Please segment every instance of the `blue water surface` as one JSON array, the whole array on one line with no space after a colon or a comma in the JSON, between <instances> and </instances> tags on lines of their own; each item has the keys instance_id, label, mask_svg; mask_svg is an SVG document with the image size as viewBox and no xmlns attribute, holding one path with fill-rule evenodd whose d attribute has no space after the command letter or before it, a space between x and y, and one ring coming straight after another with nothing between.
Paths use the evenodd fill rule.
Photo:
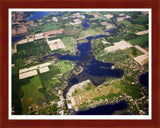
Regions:
<instances>
[{"instance_id":1,"label":"blue water surface","mask_svg":"<svg viewBox=\"0 0 160 128\"><path fill-rule=\"evenodd\" d=\"M32 12L31 16L26 19L26 20L30 21L31 20L35 20L39 19L43 17L51 14L55 12L47 11L49 12L39 11L38 11L33 13Z\"/></svg>"},{"instance_id":2,"label":"blue water surface","mask_svg":"<svg viewBox=\"0 0 160 128\"><path fill-rule=\"evenodd\" d=\"M148 87L149 83L149 72L145 72L147 73L142 74L139 78L140 83L144 86L147 87Z\"/></svg>"},{"instance_id":3,"label":"blue water surface","mask_svg":"<svg viewBox=\"0 0 160 128\"><path fill-rule=\"evenodd\" d=\"M62 16L64 14L62 13L58 14L56 15L58 16Z\"/></svg>"},{"instance_id":4,"label":"blue water surface","mask_svg":"<svg viewBox=\"0 0 160 128\"><path fill-rule=\"evenodd\" d=\"M75 114L79 115L111 115L116 111L121 111L127 109L129 105L127 102L128 101L122 100L118 102L113 104L108 104L96 107L97 108L91 108L88 110L80 111Z\"/></svg>"},{"instance_id":5,"label":"blue water surface","mask_svg":"<svg viewBox=\"0 0 160 128\"><path fill-rule=\"evenodd\" d=\"M84 29L85 28L88 28L89 26L89 21L90 20L86 19L83 24Z\"/></svg>"},{"instance_id":6,"label":"blue water surface","mask_svg":"<svg viewBox=\"0 0 160 128\"><path fill-rule=\"evenodd\" d=\"M16 42L20 40L24 37L26 36L24 35L19 35L21 36L12 37L12 42Z\"/></svg>"}]
</instances>

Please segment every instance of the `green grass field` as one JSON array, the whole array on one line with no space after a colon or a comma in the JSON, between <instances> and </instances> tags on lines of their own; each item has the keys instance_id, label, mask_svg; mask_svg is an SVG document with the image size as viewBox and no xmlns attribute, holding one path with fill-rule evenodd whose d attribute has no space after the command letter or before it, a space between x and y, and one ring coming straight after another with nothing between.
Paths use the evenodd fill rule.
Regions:
<instances>
[{"instance_id":1,"label":"green grass field","mask_svg":"<svg viewBox=\"0 0 160 128\"><path fill-rule=\"evenodd\" d=\"M101 27L97 27L93 29L84 30L86 31L81 31L80 36L80 38L91 36L100 35L98 34L103 34L104 32L103 33L103 28Z\"/></svg>"},{"instance_id":2,"label":"green grass field","mask_svg":"<svg viewBox=\"0 0 160 128\"><path fill-rule=\"evenodd\" d=\"M141 90L142 92L141 85L139 84L133 85L132 86L131 81L128 81L127 80L119 82L117 81L113 83L115 87L120 88L120 89L122 92L127 94L128 95L132 96L134 98L132 99L141 98L142 97Z\"/></svg>"},{"instance_id":3,"label":"green grass field","mask_svg":"<svg viewBox=\"0 0 160 128\"><path fill-rule=\"evenodd\" d=\"M23 92L23 96L21 100L22 112L22 114L24 114L28 112L28 110L29 106L33 106L35 107L36 105L40 106L40 105L37 100L39 98L44 99L44 94L38 90L42 88L42 86L39 76L36 76L32 78L29 83L21 87L21 92Z\"/></svg>"},{"instance_id":4,"label":"green grass field","mask_svg":"<svg viewBox=\"0 0 160 128\"><path fill-rule=\"evenodd\" d=\"M74 62L70 61L63 60L59 60L57 64L59 69L62 74L67 72L71 70L73 68L72 63L74 66Z\"/></svg>"},{"instance_id":5,"label":"green grass field","mask_svg":"<svg viewBox=\"0 0 160 128\"><path fill-rule=\"evenodd\" d=\"M139 56L143 54L143 52L142 52L136 48L134 47L133 47L123 50L128 53L132 58L135 57Z\"/></svg>"},{"instance_id":6,"label":"green grass field","mask_svg":"<svg viewBox=\"0 0 160 128\"><path fill-rule=\"evenodd\" d=\"M41 26L42 30L42 32L50 31L53 30L57 30L61 28L62 26L59 24L51 23L47 23L49 24L45 24Z\"/></svg>"},{"instance_id":7,"label":"green grass field","mask_svg":"<svg viewBox=\"0 0 160 128\"><path fill-rule=\"evenodd\" d=\"M98 33L101 34L105 33L103 31L103 27L97 27L93 29Z\"/></svg>"},{"instance_id":8,"label":"green grass field","mask_svg":"<svg viewBox=\"0 0 160 128\"><path fill-rule=\"evenodd\" d=\"M148 47L149 43L148 45L149 35L147 34L143 34L145 35L142 35L134 39L128 41L131 43L131 44L135 46L136 45L138 45L144 48Z\"/></svg>"},{"instance_id":9,"label":"green grass field","mask_svg":"<svg viewBox=\"0 0 160 128\"><path fill-rule=\"evenodd\" d=\"M123 21L117 21L120 23L124 23L122 24L126 25L127 28L132 28L133 26L133 25L130 21L126 20L121 20Z\"/></svg>"},{"instance_id":10,"label":"green grass field","mask_svg":"<svg viewBox=\"0 0 160 128\"><path fill-rule=\"evenodd\" d=\"M62 41L66 47L65 51L66 50L69 50L70 52L70 54L74 54L76 52L75 47L74 45L76 41L75 38L71 37L64 37L63 36Z\"/></svg>"},{"instance_id":11,"label":"green grass field","mask_svg":"<svg viewBox=\"0 0 160 128\"><path fill-rule=\"evenodd\" d=\"M70 48L73 47L75 42L76 42L75 38L71 37L64 37L63 36L62 41L66 47L66 48Z\"/></svg>"},{"instance_id":12,"label":"green grass field","mask_svg":"<svg viewBox=\"0 0 160 128\"><path fill-rule=\"evenodd\" d=\"M97 35L97 32L96 31L92 29L87 29L89 30L82 31L80 34L80 38L91 36Z\"/></svg>"},{"instance_id":13,"label":"green grass field","mask_svg":"<svg viewBox=\"0 0 160 128\"><path fill-rule=\"evenodd\" d=\"M147 30L146 29L143 25L135 24L133 26L136 32L141 31Z\"/></svg>"},{"instance_id":14,"label":"green grass field","mask_svg":"<svg viewBox=\"0 0 160 128\"><path fill-rule=\"evenodd\" d=\"M89 41L86 39L82 39L77 41L79 42L77 43L84 43Z\"/></svg>"},{"instance_id":15,"label":"green grass field","mask_svg":"<svg viewBox=\"0 0 160 128\"><path fill-rule=\"evenodd\" d=\"M50 86L53 85L54 86L52 82L51 84L52 80L54 83L53 78L56 77L57 79L56 75L60 73L59 68L57 66L51 65L49 67L50 71L48 72L42 73L38 76L40 76L40 78L42 85L45 89Z\"/></svg>"}]
</instances>

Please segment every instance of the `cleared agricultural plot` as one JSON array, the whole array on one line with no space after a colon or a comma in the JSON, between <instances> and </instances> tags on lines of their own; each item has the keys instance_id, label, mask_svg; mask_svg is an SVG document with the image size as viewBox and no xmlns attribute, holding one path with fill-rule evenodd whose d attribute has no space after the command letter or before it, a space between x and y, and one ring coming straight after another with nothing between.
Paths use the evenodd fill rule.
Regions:
<instances>
[{"instance_id":1,"label":"cleared agricultural plot","mask_svg":"<svg viewBox=\"0 0 160 128\"><path fill-rule=\"evenodd\" d=\"M70 26L71 25L81 24L82 21L79 19L74 19L74 22L69 22Z\"/></svg>"},{"instance_id":2,"label":"cleared agricultural plot","mask_svg":"<svg viewBox=\"0 0 160 128\"><path fill-rule=\"evenodd\" d=\"M19 41L15 44L23 44L28 42L27 39L23 39Z\"/></svg>"},{"instance_id":3,"label":"cleared agricultural plot","mask_svg":"<svg viewBox=\"0 0 160 128\"><path fill-rule=\"evenodd\" d=\"M108 19L112 18L114 15L110 14L105 15L103 16L106 17Z\"/></svg>"},{"instance_id":4,"label":"cleared agricultural plot","mask_svg":"<svg viewBox=\"0 0 160 128\"><path fill-rule=\"evenodd\" d=\"M19 70L19 73L27 72L33 70L44 67L51 65L53 63L48 62L43 64L37 65L32 67Z\"/></svg>"},{"instance_id":5,"label":"cleared agricultural plot","mask_svg":"<svg viewBox=\"0 0 160 128\"><path fill-rule=\"evenodd\" d=\"M47 42L51 50L62 49L60 48L65 48L65 46L61 40L62 39L57 39L49 41L47 38Z\"/></svg>"},{"instance_id":6,"label":"cleared agricultural plot","mask_svg":"<svg viewBox=\"0 0 160 128\"><path fill-rule=\"evenodd\" d=\"M31 71L30 71L19 74L19 79L23 79L26 78L37 75L38 74L37 70L33 70Z\"/></svg>"},{"instance_id":7,"label":"cleared agricultural plot","mask_svg":"<svg viewBox=\"0 0 160 128\"><path fill-rule=\"evenodd\" d=\"M47 67L41 67L43 68L39 68L40 73L48 72L49 70L49 68Z\"/></svg>"},{"instance_id":8,"label":"cleared agricultural plot","mask_svg":"<svg viewBox=\"0 0 160 128\"><path fill-rule=\"evenodd\" d=\"M105 40L102 40L102 43L105 44L109 44L111 43Z\"/></svg>"},{"instance_id":9,"label":"cleared agricultural plot","mask_svg":"<svg viewBox=\"0 0 160 128\"><path fill-rule=\"evenodd\" d=\"M64 30L65 29L58 29L60 30L55 30L44 32L45 36L45 38L49 38L51 36L49 35L62 34Z\"/></svg>"},{"instance_id":10,"label":"cleared agricultural plot","mask_svg":"<svg viewBox=\"0 0 160 128\"><path fill-rule=\"evenodd\" d=\"M67 35L74 35L79 33L80 31L80 29L72 28L74 27L66 27L64 30L64 34Z\"/></svg>"},{"instance_id":11,"label":"cleared agricultural plot","mask_svg":"<svg viewBox=\"0 0 160 128\"><path fill-rule=\"evenodd\" d=\"M148 62L149 58L148 54L144 54L142 55L134 58L135 62L136 60L139 64L143 65Z\"/></svg>"},{"instance_id":12,"label":"cleared agricultural plot","mask_svg":"<svg viewBox=\"0 0 160 128\"><path fill-rule=\"evenodd\" d=\"M132 47L132 45L128 42L124 40L123 40L119 42L115 42L114 45L115 46L110 46L105 48L105 50L108 50L106 51L111 52L119 50L119 49L122 50Z\"/></svg>"},{"instance_id":13,"label":"cleared agricultural plot","mask_svg":"<svg viewBox=\"0 0 160 128\"><path fill-rule=\"evenodd\" d=\"M148 54L148 51L147 51L141 47L137 45L135 47L141 51L142 52L146 54Z\"/></svg>"},{"instance_id":14,"label":"cleared agricultural plot","mask_svg":"<svg viewBox=\"0 0 160 128\"><path fill-rule=\"evenodd\" d=\"M44 34L42 33L37 33L39 34L35 34L35 40L44 38Z\"/></svg>"},{"instance_id":15,"label":"cleared agricultural plot","mask_svg":"<svg viewBox=\"0 0 160 128\"><path fill-rule=\"evenodd\" d=\"M146 31L141 31L134 34L140 35L143 35L149 33L149 30L144 30Z\"/></svg>"}]
</instances>

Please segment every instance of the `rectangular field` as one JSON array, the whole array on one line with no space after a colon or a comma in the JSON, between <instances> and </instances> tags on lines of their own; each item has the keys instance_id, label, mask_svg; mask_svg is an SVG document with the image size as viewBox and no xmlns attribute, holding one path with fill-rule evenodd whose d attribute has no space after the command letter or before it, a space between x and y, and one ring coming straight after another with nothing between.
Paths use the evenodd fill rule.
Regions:
<instances>
[{"instance_id":1,"label":"rectangular field","mask_svg":"<svg viewBox=\"0 0 160 128\"><path fill-rule=\"evenodd\" d=\"M48 72L49 70L48 66L46 67L39 68L40 73Z\"/></svg>"},{"instance_id":2,"label":"rectangular field","mask_svg":"<svg viewBox=\"0 0 160 128\"><path fill-rule=\"evenodd\" d=\"M23 79L26 78L37 75L37 73L38 75L37 70L34 70L30 71L19 74L19 79Z\"/></svg>"}]
</instances>

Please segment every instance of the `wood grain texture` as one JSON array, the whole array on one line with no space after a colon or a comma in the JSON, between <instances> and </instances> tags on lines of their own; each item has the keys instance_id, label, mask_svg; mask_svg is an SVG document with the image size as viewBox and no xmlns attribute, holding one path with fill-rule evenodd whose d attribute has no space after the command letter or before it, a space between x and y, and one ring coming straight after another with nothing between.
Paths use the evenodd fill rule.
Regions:
<instances>
[{"instance_id":1,"label":"wood grain texture","mask_svg":"<svg viewBox=\"0 0 160 128\"><path fill-rule=\"evenodd\" d=\"M111 128L130 128L134 127L141 128L159 128L160 126L160 87L160 67L159 69L160 61L159 53L160 43L160 32L159 34L160 26L160 1L158 0L100 0L49 0L31 0L33 1L25 0L13 0L15 1L7 0L1 0L0 3L0 128L29 128L27 127L34 128ZM8 81L8 8L151 8L152 10L152 120L8 120Z\"/></svg>"}]
</instances>

